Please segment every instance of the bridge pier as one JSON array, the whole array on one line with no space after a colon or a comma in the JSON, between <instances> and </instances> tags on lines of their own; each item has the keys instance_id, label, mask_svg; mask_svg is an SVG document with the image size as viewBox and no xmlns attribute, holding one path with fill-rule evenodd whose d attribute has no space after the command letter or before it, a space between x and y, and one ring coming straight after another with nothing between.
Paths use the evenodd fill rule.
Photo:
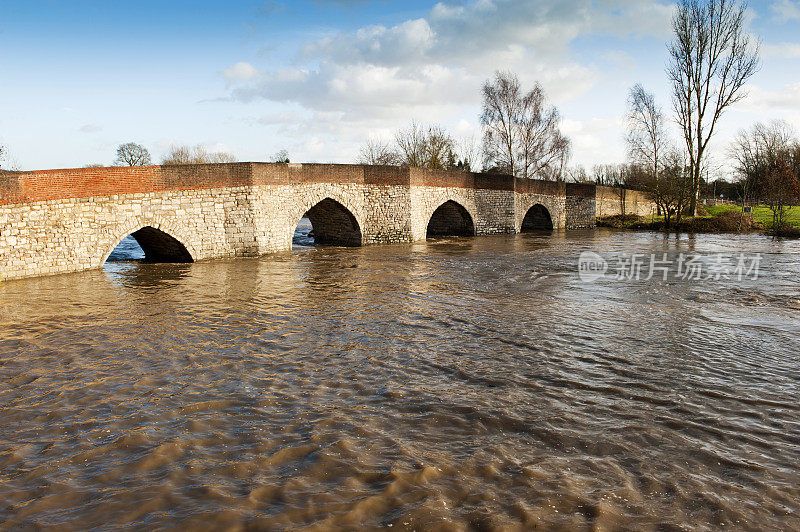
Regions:
<instances>
[{"instance_id":1,"label":"bridge pier","mask_svg":"<svg viewBox=\"0 0 800 532\"><path fill-rule=\"evenodd\" d=\"M297 222L307 213L320 242L347 246L416 241L438 234L482 235L519 232L526 228L526 216L535 205L540 220L546 213L555 229L594 225L595 210L594 187L567 185L563 183L516 179L511 176L389 167L248 163L200 165L93 168L0 173L0 274L2 280L99 268L121 240L132 233L142 246L149 261L193 261L232 256L254 256L290 249Z\"/></svg>"}]
</instances>

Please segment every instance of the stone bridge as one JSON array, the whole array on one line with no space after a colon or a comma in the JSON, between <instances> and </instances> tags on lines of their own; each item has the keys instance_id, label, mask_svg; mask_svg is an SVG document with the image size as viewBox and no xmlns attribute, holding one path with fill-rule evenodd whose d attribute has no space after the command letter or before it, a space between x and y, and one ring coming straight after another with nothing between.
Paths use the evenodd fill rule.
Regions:
<instances>
[{"instance_id":1,"label":"stone bridge","mask_svg":"<svg viewBox=\"0 0 800 532\"><path fill-rule=\"evenodd\" d=\"M9 279L78 271L101 267L122 239L132 234L151 261L186 262L232 256L255 256L290 249L296 226L303 216L309 216L317 243L348 246L415 241L438 235L483 235L541 229L589 227L595 224L596 194L595 186L517 179L512 176L380 166L308 164L230 163L196 165L92 168L0 173L0 277Z\"/></svg>"}]
</instances>

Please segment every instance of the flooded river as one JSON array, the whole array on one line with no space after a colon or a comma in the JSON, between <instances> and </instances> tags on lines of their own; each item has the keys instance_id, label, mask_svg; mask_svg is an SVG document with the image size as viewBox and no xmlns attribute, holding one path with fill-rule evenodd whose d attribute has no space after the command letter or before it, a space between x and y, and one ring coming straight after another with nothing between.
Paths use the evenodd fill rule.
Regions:
<instances>
[{"instance_id":1,"label":"flooded river","mask_svg":"<svg viewBox=\"0 0 800 532\"><path fill-rule=\"evenodd\" d=\"M0 283L0 528L115 529L119 527L265 530L391 527L395 530L633 529L800 529L800 242L775 242L763 236L673 235L595 231L468 238L360 248L301 247L280 256L174 265L109 262L102 271ZM741 253L759 257L758 278L685 278L677 274L681 256L699 255L710 272L716 255ZM667 261L676 269L651 277L615 276L615 269L634 253ZM578 256L592 250L609 262L606 275L588 283L578 276Z\"/></svg>"}]
</instances>

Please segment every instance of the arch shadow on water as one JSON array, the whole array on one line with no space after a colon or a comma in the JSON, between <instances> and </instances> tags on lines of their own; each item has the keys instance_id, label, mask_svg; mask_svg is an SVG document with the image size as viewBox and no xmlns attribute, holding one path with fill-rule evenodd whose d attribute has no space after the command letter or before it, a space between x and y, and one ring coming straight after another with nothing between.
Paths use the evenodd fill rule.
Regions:
<instances>
[{"instance_id":1,"label":"arch shadow on water","mask_svg":"<svg viewBox=\"0 0 800 532\"><path fill-rule=\"evenodd\" d=\"M190 263L194 261L186 247L178 240L164 231L147 226L135 231L121 240L107 258L105 262L130 262L135 261L153 263Z\"/></svg>"},{"instance_id":2,"label":"arch shadow on water","mask_svg":"<svg viewBox=\"0 0 800 532\"><path fill-rule=\"evenodd\" d=\"M293 246L334 246L357 247L362 245L362 233L358 222L353 213L336 200L325 198L310 208L303 216L296 226L293 238Z\"/></svg>"},{"instance_id":3,"label":"arch shadow on water","mask_svg":"<svg viewBox=\"0 0 800 532\"><path fill-rule=\"evenodd\" d=\"M521 232L546 231L552 231L554 227L553 225L552 218L547 208L540 204L535 204L527 211L521 226Z\"/></svg>"},{"instance_id":4,"label":"arch shadow on water","mask_svg":"<svg viewBox=\"0 0 800 532\"><path fill-rule=\"evenodd\" d=\"M427 238L433 238L445 236L475 236L475 226L472 217L464 206L452 200L448 200L437 208L432 214L427 226L426 234Z\"/></svg>"}]
</instances>

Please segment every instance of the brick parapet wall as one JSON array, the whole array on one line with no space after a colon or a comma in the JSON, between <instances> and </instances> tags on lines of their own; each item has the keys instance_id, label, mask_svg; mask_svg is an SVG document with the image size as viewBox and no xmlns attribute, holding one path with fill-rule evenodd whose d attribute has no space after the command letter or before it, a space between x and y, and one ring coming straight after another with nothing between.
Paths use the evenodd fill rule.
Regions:
<instances>
[{"instance_id":1,"label":"brick parapet wall","mask_svg":"<svg viewBox=\"0 0 800 532\"><path fill-rule=\"evenodd\" d=\"M10 172L0 172L0 204L16 204L59 199L101 197L113 195L249 186L328 183L396 186L422 186L514 191L514 178L505 175L481 174L457 171L433 170L402 167L329 164L259 163L243 162L212 164L123 167L100 167Z\"/></svg>"},{"instance_id":2,"label":"brick parapet wall","mask_svg":"<svg viewBox=\"0 0 800 532\"><path fill-rule=\"evenodd\" d=\"M594 225L596 188L544 181L521 180L505 175L438 171L378 166L233 163L213 165L155 166L124 168L92 168L0 173L0 276L4 279L51 274L99 267L122 238L146 226L161 230L182 243L194 261L226 256L255 255L290 249L295 228L302 215L327 197L349 213L360 231L362 245L426 239L427 225L434 211L448 200L463 206L471 217L477 235L519 232L526 212L538 203L548 210L555 228L585 227ZM318 220L349 220L332 211L321 212ZM325 234L340 236L336 231Z\"/></svg>"}]
</instances>

